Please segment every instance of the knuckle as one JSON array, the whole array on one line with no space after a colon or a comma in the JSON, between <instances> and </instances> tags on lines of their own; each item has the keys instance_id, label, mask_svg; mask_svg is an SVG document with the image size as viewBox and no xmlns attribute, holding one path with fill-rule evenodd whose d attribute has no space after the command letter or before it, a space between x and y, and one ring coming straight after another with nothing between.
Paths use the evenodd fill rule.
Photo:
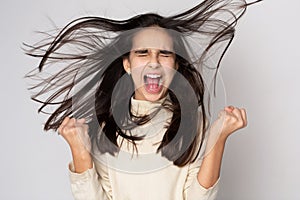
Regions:
<instances>
[{"instance_id":1,"label":"knuckle","mask_svg":"<svg viewBox=\"0 0 300 200\"><path fill-rule=\"evenodd\" d=\"M77 134L76 133L76 129L75 131L74 127L65 127L62 129L62 133L65 135L69 135L69 136Z\"/></svg>"},{"instance_id":2,"label":"knuckle","mask_svg":"<svg viewBox=\"0 0 300 200\"><path fill-rule=\"evenodd\" d=\"M237 126L240 127L244 127L245 125L243 121L242 120L238 120L240 121L237 121Z\"/></svg>"},{"instance_id":3,"label":"knuckle","mask_svg":"<svg viewBox=\"0 0 300 200\"><path fill-rule=\"evenodd\" d=\"M247 126L248 124L247 120L244 121L244 126Z\"/></svg>"},{"instance_id":4,"label":"knuckle","mask_svg":"<svg viewBox=\"0 0 300 200\"><path fill-rule=\"evenodd\" d=\"M61 129L61 133L64 135L66 135L67 131L68 133L68 128L66 127L62 127Z\"/></svg>"},{"instance_id":5,"label":"knuckle","mask_svg":"<svg viewBox=\"0 0 300 200\"><path fill-rule=\"evenodd\" d=\"M230 116L229 118L230 122L235 124L238 123L238 118L234 116Z\"/></svg>"}]
</instances>

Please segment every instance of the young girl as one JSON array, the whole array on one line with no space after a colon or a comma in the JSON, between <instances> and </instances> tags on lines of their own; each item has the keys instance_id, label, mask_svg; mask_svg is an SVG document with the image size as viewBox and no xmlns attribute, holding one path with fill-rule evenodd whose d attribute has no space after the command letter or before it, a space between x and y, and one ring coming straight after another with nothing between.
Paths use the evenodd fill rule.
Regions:
<instances>
[{"instance_id":1,"label":"young girl","mask_svg":"<svg viewBox=\"0 0 300 200\"><path fill-rule=\"evenodd\" d=\"M229 106L219 112L218 119L209 126L204 99L205 85L201 72L211 51L219 44L226 43L217 65L217 70L223 56L234 36L234 26L249 4L241 0L207 0L185 12L171 17L164 17L151 13L139 15L127 20L119 21L97 17L85 17L73 21L48 43L37 45L28 51L29 55L41 57L38 73L30 73L29 77L41 77L46 65L63 67L50 76L48 72L41 82L30 89L41 89L31 98L44 104L39 111L54 105L58 106L51 114L45 125L45 130L54 129L66 140L70 147L73 160L69 166L72 191L75 199L94 200L114 199L118 200L163 199L215 199L217 194L221 163L225 144L228 136L237 130L246 126L247 122L245 109ZM206 43L201 44L201 52L193 52L194 38L205 38ZM47 96L46 100L37 99Z\"/></svg>"}]
</instances>

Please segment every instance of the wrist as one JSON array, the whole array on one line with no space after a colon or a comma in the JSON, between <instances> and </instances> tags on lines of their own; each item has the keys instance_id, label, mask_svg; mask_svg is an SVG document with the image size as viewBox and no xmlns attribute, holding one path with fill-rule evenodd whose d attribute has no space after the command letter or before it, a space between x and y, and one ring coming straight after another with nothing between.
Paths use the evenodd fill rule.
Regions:
<instances>
[{"instance_id":1,"label":"wrist","mask_svg":"<svg viewBox=\"0 0 300 200\"><path fill-rule=\"evenodd\" d=\"M218 140L217 143L221 144L225 144L228 138L228 136L225 136L221 135Z\"/></svg>"},{"instance_id":2,"label":"wrist","mask_svg":"<svg viewBox=\"0 0 300 200\"><path fill-rule=\"evenodd\" d=\"M225 144L227 140L230 135L230 134L223 132L222 132L219 137L217 142L222 143L224 143Z\"/></svg>"},{"instance_id":3,"label":"wrist","mask_svg":"<svg viewBox=\"0 0 300 200\"><path fill-rule=\"evenodd\" d=\"M84 159L90 159L91 156L89 151L84 147L77 148L75 147L70 147L72 155L73 155L73 157Z\"/></svg>"},{"instance_id":4,"label":"wrist","mask_svg":"<svg viewBox=\"0 0 300 200\"><path fill-rule=\"evenodd\" d=\"M223 151L225 147L226 142L228 137L226 137L220 136L215 144L213 148L213 150L218 151L224 152Z\"/></svg>"},{"instance_id":5,"label":"wrist","mask_svg":"<svg viewBox=\"0 0 300 200\"><path fill-rule=\"evenodd\" d=\"M73 160L74 166L74 172L77 173L82 173L89 169L91 169L93 165L93 163L91 155L88 151L81 151L73 150L72 153Z\"/></svg>"}]
</instances>

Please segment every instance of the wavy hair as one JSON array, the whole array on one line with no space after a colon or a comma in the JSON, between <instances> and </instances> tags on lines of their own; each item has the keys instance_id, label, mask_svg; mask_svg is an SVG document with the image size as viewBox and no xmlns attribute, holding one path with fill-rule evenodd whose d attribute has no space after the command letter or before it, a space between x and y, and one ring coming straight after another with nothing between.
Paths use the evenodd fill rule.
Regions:
<instances>
[{"instance_id":1,"label":"wavy hair","mask_svg":"<svg viewBox=\"0 0 300 200\"><path fill-rule=\"evenodd\" d=\"M35 79L39 82L29 89L33 91L32 99L43 105L37 110L50 115L45 124L44 129L48 130L52 129L56 130L66 116L89 118L89 135L94 148L103 153L115 154L119 149L117 138L122 137L134 143L143 138L131 135L129 131L138 126L146 123L161 109L167 109L174 113L157 151L161 151L162 155L178 166L183 166L195 160L203 143L208 124L204 98L205 90L205 85L199 69L204 65L205 61L219 44L226 46L221 51L216 66L215 79L222 60L234 37L236 23L244 13L248 5L244 0L206 0L198 5L180 14L164 17L154 13L141 14L125 20L116 20L99 17L84 17L76 19L68 24L54 36L47 34L46 39L34 45L27 45L25 50L28 55L41 58L38 67L38 71L34 70L27 74L26 77ZM123 65L123 59L129 55L133 36L140 28L156 26L166 29L173 40L178 66L178 73L183 76L175 75L168 91L170 99L163 102L162 107L153 113L143 116L134 116L130 110L130 98L134 91L133 81L125 72ZM191 52L189 43L185 37L197 35L205 39L206 43L202 47L202 53ZM122 79L126 81L127 85L117 83ZM119 110L118 116L113 114L113 110ZM181 101L190 106L182 107ZM182 76L189 82L182 81ZM193 95L197 98L186 98ZM199 123L203 125L199 131ZM193 90L187 90L190 85ZM181 120L189 118L188 122ZM185 131L179 131L180 127ZM172 91L176 87L176 92ZM199 109L201 114L198 116Z\"/></svg>"}]
</instances>

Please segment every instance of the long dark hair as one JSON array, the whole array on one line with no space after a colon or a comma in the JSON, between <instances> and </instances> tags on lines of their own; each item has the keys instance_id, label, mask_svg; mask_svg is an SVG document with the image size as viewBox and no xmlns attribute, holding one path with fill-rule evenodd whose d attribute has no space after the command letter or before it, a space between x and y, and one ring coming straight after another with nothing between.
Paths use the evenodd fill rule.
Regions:
<instances>
[{"instance_id":1,"label":"long dark hair","mask_svg":"<svg viewBox=\"0 0 300 200\"><path fill-rule=\"evenodd\" d=\"M119 150L117 139L120 136L132 142L143 138L130 135L130 130L137 126L148 122L155 113L141 117L135 116L130 112L130 98L134 91L134 84L123 68L123 59L129 55L133 35L141 28L155 26L166 29L173 40L176 56L176 61L179 67L168 92L170 98L162 104L162 108L170 110L173 114L171 121L157 151L161 151L162 155L178 166L183 166L195 160L202 145L208 125L207 116L204 99L205 85L199 70L209 55L210 51L218 44L225 44L225 48L221 52L216 67L215 79L222 59L233 39L236 24L238 20L244 13L248 4L243 0L206 0L186 12L170 17L164 17L154 13L141 14L126 20L115 20L98 17L83 17L75 20L68 24L54 37L49 36L46 40L35 45L26 45L28 55L41 58L38 68L38 72L34 71L28 73L26 77L33 78L41 78L39 82L29 89L35 91L32 99L42 104L38 111L51 114L44 126L44 130L57 129L65 117L70 116L78 118L84 117L89 119L89 135L94 149L95 147L103 153L108 152L113 154ZM189 46L184 36L198 34L206 37L207 43L203 47L203 51L194 60L188 51ZM63 67L53 74L42 75L46 68L52 66ZM54 111L45 111L52 106L56 107ZM118 84L121 79L128 84ZM118 115L113 115L113 110L118 110ZM190 106L181 106L181 101ZM194 95L196 98L186 98ZM203 124L200 131L199 124ZM186 81L182 81L182 76ZM114 92L115 98L112 98Z\"/></svg>"}]
</instances>

